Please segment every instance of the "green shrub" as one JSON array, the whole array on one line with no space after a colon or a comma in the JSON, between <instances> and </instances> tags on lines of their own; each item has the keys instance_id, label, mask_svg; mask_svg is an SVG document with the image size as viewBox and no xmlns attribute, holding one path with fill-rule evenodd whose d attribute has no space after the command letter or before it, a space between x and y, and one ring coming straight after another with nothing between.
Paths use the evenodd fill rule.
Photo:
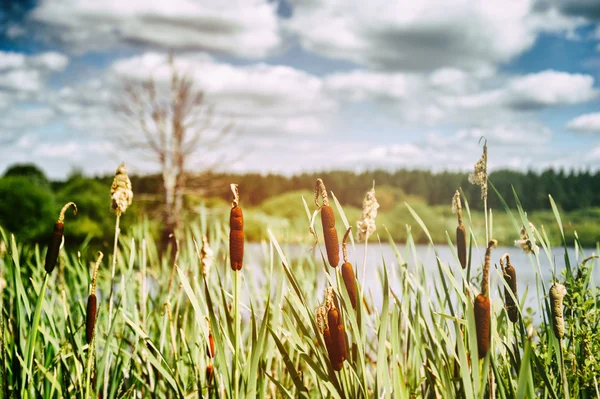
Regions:
<instances>
[{"instance_id":1,"label":"green shrub","mask_svg":"<svg viewBox=\"0 0 600 399\"><path fill-rule=\"evenodd\" d=\"M56 209L54 196L48 188L39 185L27 177L21 176L0 178L0 225L7 230L18 236L23 241L36 241L45 238L52 230L52 226L58 216Z\"/></svg>"}]
</instances>

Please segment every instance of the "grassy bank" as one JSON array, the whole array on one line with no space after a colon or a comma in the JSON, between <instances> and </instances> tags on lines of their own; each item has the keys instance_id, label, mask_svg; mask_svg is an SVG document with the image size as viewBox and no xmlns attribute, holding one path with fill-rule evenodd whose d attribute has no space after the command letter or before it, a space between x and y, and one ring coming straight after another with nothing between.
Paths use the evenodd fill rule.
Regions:
<instances>
[{"instance_id":1,"label":"grassy bank","mask_svg":"<svg viewBox=\"0 0 600 399\"><path fill-rule=\"evenodd\" d=\"M188 221L186 233L179 238L179 251L176 262L158 256L148 221L123 228L115 254L108 250L99 266L97 286L99 305L93 341L86 340L86 308L96 255L84 247L60 251L58 267L48 275L44 269L45 248L22 246L18 238L2 232L0 246L0 272L4 283L2 293L0 392L6 397L139 397L285 397L380 398L447 397L549 398L597 396L600 342L596 329L600 322L600 294L588 272L597 262L593 257L585 261L581 241L574 239L582 254L579 259L567 259L567 270L556 270L556 279L566 286L567 294L560 308L548 295L550 289L537 274L535 287L517 286L517 304L533 297L542 322L538 324L518 305L518 322L511 322L504 306L506 283L499 269L491 269L488 351L478 360L480 333L473 300L483 289L478 278L483 265L471 257L464 271L456 259L439 259L437 276L428 274L420 260L405 259L402 254L414 252L416 241L448 242L441 232L455 230L456 223L448 208L426 208L418 199L390 197L388 202L383 188L377 192L382 212L376 217L381 240L398 238L395 270L389 270L390 258L368 266L369 273L379 273L382 303L373 303L368 293L361 295L359 266L354 265L359 298L354 309L340 271L309 256L289 260L282 244L307 236L308 220L300 192L274 199L254 209L245 209L247 236L265 239L263 261L234 273L229 266L227 209L202 207L197 216ZM528 219L522 211L515 209L504 214L494 213L492 235L502 245L511 245ZM538 226L536 237L540 250L529 255L533 267L555 269L553 256L547 255L555 239L543 233L557 229L559 242L567 239L543 214L544 229ZM330 346L332 323L338 323L344 334L346 356L337 372ZM358 209L334 206L339 234L344 230L341 215L352 221L358 219ZM477 235L484 227L483 215L465 212L465 223ZM324 305L337 308L341 318L325 323L315 310ZM202 234L206 234L213 252L212 268L201 267L209 261L201 247ZM564 312L565 335L556 334L556 308ZM113 309L106 301L112 286L111 266L113 258L116 266ZM392 293L387 276L399 276L402 289ZM65 238L68 242L76 218L69 216L65 224ZM567 217L552 212L555 226L568 226ZM484 241L469 234L468 245L486 246ZM305 192L310 214L315 210L311 192ZM491 251L495 264L502 254ZM393 237L389 237L381 227L386 225ZM314 287L330 287L327 294ZM434 279L435 290L428 289Z\"/></svg>"}]
</instances>

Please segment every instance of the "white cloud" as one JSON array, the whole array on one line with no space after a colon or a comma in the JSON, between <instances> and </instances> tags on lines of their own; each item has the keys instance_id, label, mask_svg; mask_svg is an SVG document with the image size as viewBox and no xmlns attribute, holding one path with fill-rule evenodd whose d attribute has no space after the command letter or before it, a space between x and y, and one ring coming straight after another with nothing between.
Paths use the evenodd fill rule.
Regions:
<instances>
[{"instance_id":1,"label":"white cloud","mask_svg":"<svg viewBox=\"0 0 600 399\"><path fill-rule=\"evenodd\" d=\"M570 130L575 132L586 133L596 133L600 134L600 113L591 113L578 116L567 123L566 127Z\"/></svg>"},{"instance_id":2,"label":"white cloud","mask_svg":"<svg viewBox=\"0 0 600 399\"><path fill-rule=\"evenodd\" d=\"M237 0L226 2L215 0L200 1L188 0L156 1L133 0L129 1L107 0L94 1L80 0L44 0L29 14L30 20L48 25L50 35L77 51L95 51L117 46L123 43L152 46L167 49L213 51L249 57L262 57L280 46L281 42L276 11L276 4L265 0Z\"/></svg>"},{"instance_id":3,"label":"white cloud","mask_svg":"<svg viewBox=\"0 0 600 399\"><path fill-rule=\"evenodd\" d=\"M477 123L484 117L491 122L498 123L509 120L521 120L533 111L545 108L557 107L588 102L596 98L598 93L592 76L549 70L521 76L499 76L484 74L474 74L450 68L445 68L428 73L405 72L389 73L358 70L331 75L325 78L325 88L342 103L360 103L373 101L391 108L391 113L396 120L416 126L436 126L443 123L455 123L466 125Z\"/></svg>"},{"instance_id":4,"label":"white cloud","mask_svg":"<svg viewBox=\"0 0 600 399\"><path fill-rule=\"evenodd\" d=\"M216 62L206 55L181 57L174 60L177 70L192 77L197 87L205 90L207 101L215 106L218 114L230 119L243 130L253 134L262 133L268 134L279 133L323 133L337 107L336 102L325 93L323 83L321 79L300 70L289 67L260 64L236 67L228 64ZM169 81L171 70L165 55L156 53L147 53L141 56L133 57L115 62L112 67L112 82L117 85L124 78L141 80L152 76L157 82L165 84Z\"/></svg>"},{"instance_id":5,"label":"white cloud","mask_svg":"<svg viewBox=\"0 0 600 399\"><path fill-rule=\"evenodd\" d=\"M509 82L505 93L506 99L506 103L512 107L524 109L573 104L582 103L589 101L597 97L599 91L594 88L594 81L593 77L589 75L575 74L550 70L540 72L519 77L513 79Z\"/></svg>"},{"instance_id":6,"label":"white cloud","mask_svg":"<svg viewBox=\"0 0 600 399\"><path fill-rule=\"evenodd\" d=\"M286 27L297 35L303 47L326 57L345 59L372 68L388 70L433 70L444 67L452 67L469 70L487 69L508 62L531 47L540 31L561 31L575 28L578 22L546 8L544 14L536 13L534 0L484 1L456 0L428 0L412 2L392 2L385 0L376 0L368 2L348 2L337 0L310 1L292 0L293 14Z\"/></svg>"}]
</instances>

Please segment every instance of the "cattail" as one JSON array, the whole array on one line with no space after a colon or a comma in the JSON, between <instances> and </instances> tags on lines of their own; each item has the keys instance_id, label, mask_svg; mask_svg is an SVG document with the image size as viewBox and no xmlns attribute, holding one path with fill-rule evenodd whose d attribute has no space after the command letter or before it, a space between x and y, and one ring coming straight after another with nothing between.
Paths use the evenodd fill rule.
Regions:
<instances>
[{"instance_id":1,"label":"cattail","mask_svg":"<svg viewBox=\"0 0 600 399\"><path fill-rule=\"evenodd\" d=\"M475 164L474 168L474 172L469 176L469 180L472 184L476 184L481 186L481 198L485 201L487 200L488 190L488 184L487 161L487 141L483 147L483 152L482 156L479 161Z\"/></svg>"},{"instance_id":2,"label":"cattail","mask_svg":"<svg viewBox=\"0 0 600 399\"><path fill-rule=\"evenodd\" d=\"M477 332L478 354L479 358L481 359L485 357L488 351L490 335L490 325L491 309L489 297L479 294L476 298L474 304L474 310Z\"/></svg>"},{"instance_id":3,"label":"cattail","mask_svg":"<svg viewBox=\"0 0 600 399\"><path fill-rule=\"evenodd\" d=\"M111 188L111 209L115 211L119 215L125 213L129 205L131 205L133 197L132 185L126 170L125 163L123 162L118 166Z\"/></svg>"},{"instance_id":4,"label":"cattail","mask_svg":"<svg viewBox=\"0 0 600 399\"><path fill-rule=\"evenodd\" d=\"M328 202L327 193L323 181L319 178L316 183L315 194L315 203L320 209L321 215L321 219L326 250L329 263L332 267L337 267L339 263L339 245L337 233L335 226L335 216L332 208L329 206ZM323 205L319 207L318 199L319 194L321 194Z\"/></svg>"},{"instance_id":5,"label":"cattail","mask_svg":"<svg viewBox=\"0 0 600 399\"><path fill-rule=\"evenodd\" d=\"M93 273L92 281L91 292L88 298L87 304L86 323L86 342L88 345L91 343L94 336L95 327L97 310L97 298L95 294L96 288L97 275L100 264L103 258L103 253L98 251L98 258L95 265Z\"/></svg>"},{"instance_id":6,"label":"cattail","mask_svg":"<svg viewBox=\"0 0 600 399\"><path fill-rule=\"evenodd\" d=\"M214 377L214 369L212 364L208 364L206 367L206 371L205 373L206 377L207 385L211 385Z\"/></svg>"},{"instance_id":7,"label":"cattail","mask_svg":"<svg viewBox=\"0 0 600 399\"><path fill-rule=\"evenodd\" d=\"M335 294L332 287L328 287L326 293L325 304L318 307L316 312L317 314L317 325L322 332L329 358L333 369L337 371L341 370L344 362L347 356L346 343L346 337L342 320L339 312L335 305Z\"/></svg>"},{"instance_id":8,"label":"cattail","mask_svg":"<svg viewBox=\"0 0 600 399\"><path fill-rule=\"evenodd\" d=\"M46 255L45 265L45 269L48 274L52 272L56 265L59 253L60 247L62 243L64 230L64 220L65 214L68 208L72 205L74 208L74 215L78 214L77 213L77 205L73 202L69 202L63 206L59 214L58 220L55 224L50 241Z\"/></svg>"},{"instance_id":9,"label":"cattail","mask_svg":"<svg viewBox=\"0 0 600 399\"><path fill-rule=\"evenodd\" d=\"M491 250L497 246L497 240L491 240L488 244L486 251L482 280L482 289L480 294L475 298L474 305L474 312L477 332L478 354L480 359L484 358L488 352L490 336L490 329L491 309L490 300L488 296L489 286L489 274L491 254Z\"/></svg>"},{"instance_id":10,"label":"cattail","mask_svg":"<svg viewBox=\"0 0 600 399\"><path fill-rule=\"evenodd\" d=\"M510 257L507 252L500 260L500 264L503 271L503 276L506 283L510 288L510 289L505 288L504 292L505 300L505 308L507 312L509 319L515 324L518 320L519 316L518 308L513 297L517 298L517 287L516 272L510 261ZM506 267L504 267L504 259L506 259Z\"/></svg>"},{"instance_id":11,"label":"cattail","mask_svg":"<svg viewBox=\"0 0 600 399\"><path fill-rule=\"evenodd\" d=\"M214 358L216 353L215 351L215 347L214 340L211 327L210 322L208 318L206 318L206 320L208 324L208 334L207 353L210 358Z\"/></svg>"},{"instance_id":12,"label":"cattail","mask_svg":"<svg viewBox=\"0 0 600 399\"><path fill-rule=\"evenodd\" d=\"M454 195L452 203L453 212L457 213L458 223L456 231L456 246L459 262L464 270L467 266L466 236L466 231L465 227L462 222L462 209L459 190L457 190Z\"/></svg>"},{"instance_id":13,"label":"cattail","mask_svg":"<svg viewBox=\"0 0 600 399\"><path fill-rule=\"evenodd\" d=\"M97 308L97 300L96 295L92 293L89 295L87 303L86 331L86 343L89 345L92 341L94 334L95 325Z\"/></svg>"},{"instance_id":14,"label":"cattail","mask_svg":"<svg viewBox=\"0 0 600 399\"><path fill-rule=\"evenodd\" d=\"M242 209L239 205L239 193L237 184L231 184L230 187L233 194L232 208L230 214L230 263L233 270L238 271L242 269L244 250L244 233L243 229L244 225Z\"/></svg>"},{"instance_id":15,"label":"cattail","mask_svg":"<svg viewBox=\"0 0 600 399\"><path fill-rule=\"evenodd\" d=\"M209 357L214 358L216 353L215 350L214 338L213 337L212 332L209 332L208 341L209 341L208 346L208 351Z\"/></svg>"},{"instance_id":16,"label":"cattail","mask_svg":"<svg viewBox=\"0 0 600 399\"><path fill-rule=\"evenodd\" d=\"M337 309L332 307L327 313L328 326L323 333L326 346L333 369L337 371L341 370L347 355L346 348L346 338L342 320Z\"/></svg>"},{"instance_id":17,"label":"cattail","mask_svg":"<svg viewBox=\"0 0 600 399\"><path fill-rule=\"evenodd\" d=\"M553 328L554 334L557 339L561 339L564 335L564 331L565 327L564 325L563 310L563 299L566 294L566 290L565 286L559 283L555 282L550 289L551 308L553 320Z\"/></svg>"},{"instance_id":18,"label":"cattail","mask_svg":"<svg viewBox=\"0 0 600 399\"><path fill-rule=\"evenodd\" d=\"M349 227L344 236L342 244L342 250L343 258L344 262L341 268L343 281L345 286L348 293L349 298L353 308L356 308L357 291L355 277L352 264L348 261L347 256L347 240L352 227Z\"/></svg>"}]
</instances>

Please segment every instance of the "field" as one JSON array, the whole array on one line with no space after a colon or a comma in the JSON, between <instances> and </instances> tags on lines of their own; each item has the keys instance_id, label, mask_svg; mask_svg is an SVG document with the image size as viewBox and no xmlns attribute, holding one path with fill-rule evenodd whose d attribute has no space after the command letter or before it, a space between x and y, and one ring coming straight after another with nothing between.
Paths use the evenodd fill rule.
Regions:
<instances>
[{"instance_id":1,"label":"field","mask_svg":"<svg viewBox=\"0 0 600 399\"><path fill-rule=\"evenodd\" d=\"M428 209L416 198L389 204L382 200L382 213L366 250L375 252L377 240L394 244L397 258L366 265L368 273L379 274L381 303L361 289L363 259L353 259L351 247L365 242L348 242L358 298L354 309L350 281L329 264L319 215L315 219L316 254L288 257L286 243L302 242L309 249L314 240L309 231L315 207L309 190L289 195L250 211L246 219L247 236L262 238L263 257L259 263L245 263L239 272L230 268L228 209L199 207L199 220L189 222L178 240L178 253L160 256L147 220L119 232L114 251L101 255L92 251L85 242L77 249L61 247L56 268L47 274L46 247L22 245L18 238L1 231L0 271L2 278L2 337L0 391L6 397L91 397L224 397L233 398L276 397L388 398L441 397L555 398L599 396L600 338L596 332L600 322L600 294L591 276L597 259L585 251L578 236L568 229L551 197L553 212L533 222L539 228L526 230L535 248L529 255L531 265L515 265L518 295L514 296L501 270L472 255L476 246L486 249L485 232L505 246L522 237L521 226L529 226L526 213L519 206L483 217L483 213L471 213L466 203L464 221L467 228L467 266L462 269L454 246L456 222L449 209ZM439 259L434 288L421 260L412 257L417 242L450 244L454 259ZM360 216L360 210L341 206L330 192L339 238ZM551 268L566 291L564 299L549 294L551 288L541 277L541 268ZM518 285L519 268L534 267L537 283L529 288ZM556 243L565 245L566 270L557 270L550 249ZM478 308L479 296L489 298L491 318L482 323ZM89 317L88 298L94 290L98 301L97 317ZM79 216L66 213L63 239L69 241L69 227ZM579 259L568 259L567 241L579 248ZM524 311L525 298L534 298L535 315ZM390 274L400 279L401 291L390 290ZM491 263L497 265L501 256L490 247ZM516 308L504 307L507 299L517 300ZM273 220L292 220L290 225L273 224ZM483 286L489 271L489 294ZM516 323L509 320L509 312L517 313ZM213 256L201 238L205 235ZM340 315L332 318L332 308Z\"/></svg>"}]
</instances>

